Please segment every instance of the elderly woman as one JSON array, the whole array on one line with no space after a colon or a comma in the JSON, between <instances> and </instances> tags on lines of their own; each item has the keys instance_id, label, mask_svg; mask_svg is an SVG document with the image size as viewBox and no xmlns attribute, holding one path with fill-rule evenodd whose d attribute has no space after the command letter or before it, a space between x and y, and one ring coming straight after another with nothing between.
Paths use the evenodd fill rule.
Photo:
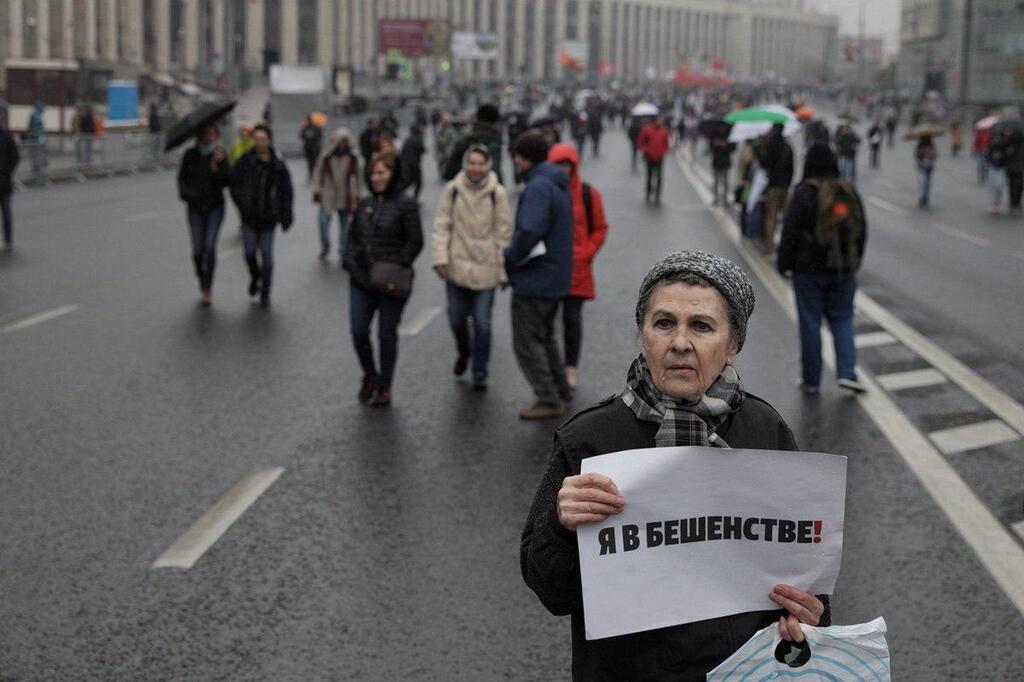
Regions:
<instances>
[{"instance_id":1,"label":"elderly woman","mask_svg":"<svg viewBox=\"0 0 1024 682\"><path fill-rule=\"evenodd\" d=\"M681 446L789 450L797 447L788 425L768 403L745 392L732 362L743 348L748 320L754 306L754 291L744 272L730 261L702 252L677 252L666 257L645 276L636 307L636 323L640 333L641 353L631 364L622 393L578 414L556 431L554 451L534 501L521 539L521 567L525 580L552 614L572 616L573 680L700 680L760 629L775 622L784 640L803 640L800 624L830 625L829 597L817 596L788 585L764 585L764 589L780 609L739 614L616 637L586 641L575 529L582 524L599 522L621 511L628 502L619 495L614 481L597 474L580 475L581 461L590 456L639 448Z\"/></svg>"}]
</instances>

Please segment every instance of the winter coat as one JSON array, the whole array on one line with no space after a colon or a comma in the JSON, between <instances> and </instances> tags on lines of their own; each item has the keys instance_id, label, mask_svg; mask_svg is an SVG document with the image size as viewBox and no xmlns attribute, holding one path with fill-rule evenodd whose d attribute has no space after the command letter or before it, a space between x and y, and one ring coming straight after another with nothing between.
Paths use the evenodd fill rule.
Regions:
<instances>
[{"instance_id":1,"label":"winter coat","mask_svg":"<svg viewBox=\"0 0 1024 682\"><path fill-rule=\"evenodd\" d=\"M498 183L496 174L489 172L482 182L475 186L470 183L463 170L444 189L439 201L432 232L432 265L447 265L449 281L461 287L477 291L485 291L507 281L502 253L511 240L511 212L506 190Z\"/></svg>"},{"instance_id":2,"label":"winter coat","mask_svg":"<svg viewBox=\"0 0 1024 682\"><path fill-rule=\"evenodd\" d=\"M300 129L299 136L302 142L304 155L307 157L312 157L317 155L321 152L322 140L322 130L318 126L311 124L307 124Z\"/></svg>"},{"instance_id":3,"label":"winter coat","mask_svg":"<svg viewBox=\"0 0 1024 682\"><path fill-rule=\"evenodd\" d=\"M777 268L779 272L818 273L831 273L826 264L828 249L819 244L815 233L818 209L818 189L804 180L795 187L789 202L783 225L777 260ZM861 238L857 243L857 253L864 254L868 227L865 213L864 231Z\"/></svg>"},{"instance_id":4,"label":"winter coat","mask_svg":"<svg viewBox=\"0 0 1024 682\"><path fill-rule=\"evenodd\" d=\"M706 674L743 645L758 630L779 621L782 610L749 612L604 639L586 641L576 534L560 525L556 511L557 495L565 477L580 474L582 459L611 452L654 447L659 424L640 420L616 395L574 416L556 431L554 450L530 510L521 538L520 555L521 571L525 581L552 615L571 615L572 649L572 679L579 681L603 680L704 680ZM797 450L797 444L787 424L769 404L749 393L740 408L730 416L718 433L734 448L781 450ZM832 624L828 596L818 595L826 607L819 624L823 626Z\"/></svg>"},{"instance_id":5,"label":"winter coat","mask_svg":"<svg viewBox=\"0 0 1024 682\"><path fill-rule=\"evenodd\" d=\"M655 123L650 123L641 130L638 137L638 146L648 161L655 162L661 161L667 153L669 148L669 130L666 126L661 126Z\"/></svg>"},{"instance_id":6,"label":"winter coat","mask_svg":"<svg viewBox=\"0 0 1024 682\"><path fill-rule=\"evenodd\" d=\"M753 144L748 141L741 145L737 160L736 175L736 182L737 186L746 184L752 178L752 167L756 160Z\"/></svg>"},{"instance_id":7,"label":"winter coat","mask_svg":"<svg viewBox=\"0 0 1024 682\"><path fill-rule=\"evenodd\" d=\"M314 199L318 198L321 208L328 213L342 211L351 214L359 198L360 185L358 160L352 152L350 147L341 152L338 147L344 140L351 144L351 135L347 129L340 129L331 134L328 147L319 157L314 167L311 185L313 189Z\"/></svg>"},{"instance_id":8,"label":"winter coat","mask_svg":"<svg viewBox=\"0 0 1024 682\"><path fill-rule=\"evenodd\" d=\"M20 156L17 145L11 133L6 130L0 130L0 196L5 196L12 193L13 188L13 184L12 180L13 174L20 160Z\"/></svg>"},{"instance_id":9,"label":"winter coat","mask_svg":"<svg viewBox=\"0 0 1024 682\"><path fill-rule=\"evenodd\" d=\"M361 199L350 222L343 265L350 275L353 284L365 289L369 288L371 264L375 261L391 262L411 267L423 246L423 237L418 203L413 199L402 194L400 187L400 176L394 172L388 187L381 193L372 192L371 196ZM371 186L367 177L367 185Z\"/></svg>"},{"instance_id":10,"label":"winter coat","mask_svg":"<svg viewBox=\"0 0 1024 682\"><path fill-rule=\"evenodd\" d=\"M548 161L552 163L569 160L573 165L573 171L570 175L569 187L572 203L574 226L572 280L569 295L587 299L595 298L596 293L592 269L593 260L606 239L608 225L600 192L595 187L589 186L590 203L589 220L584 198L583 183L580 176L578 154L575 148L567 144L557 144L549 150Z\"/></svg>"},{"instance_id":11,"label":"winter coat","mask_svg":"<svg viewBox=\"0 0 1024 682\"><path fill-rule=\"evenodd\" d=\"M243 223L259 231L272 230L279 222L286 231L293 222L293 188L289 171L283 159L272 148L269 161L259 159L258 152L254 149L247 153L231 168L230 181L232 198L238 209Z\"/></svg>"},{"instance_id":12,"label":"winter coat","mask_svg":"<svg viewBox=\"0 0 1024 682\"><path fill-rule=\"evenodd\" d=\"M203 154L198 146L192 146L183 155L177 178L179 197L192 209L203 213L224 208L223 190L230 183L229 166L226 158L217 165L215 171L211 172L210 167L212 154Z\"/></svg>"},{"instance_id":13,"label":"winter coat","mask_svg":"<svg viewBox=\"0 0 1024 682\"><path fill-rule=\"evenodd\" d=\"M493 172L497 175L499 183L503 184L502 165L502 155L503 143L502 132L497 125L482 121L477 121L469 132L464 135L456 142L449 155L446 163L444 175L445 179L453 179L461 169L464 155L469 146L473 144L483 144L490 152Z\"/></svg>"},{"instance_id":14,"label":"winter coat","mask_svg":"<svg viewBox=\"0 0 1024 682\"><path fill-rule=\"evenodd\" d=\"M768 188L789 188L792 182L794 170L794 161L792 149L780 132L771 136L764 144L758 156L759 163L768 175Z\"/></svg>"},{"instance_id":15,"label":"winter coat","mask_svg":"<svg viewBox=\"0 0 1024 682\"><path fill-rule=\"evenodd\" d=\"M421 161L422 156L427 152L421 135L410 135L404 142L400 153L401 163L404 175L402 180L406 185L411 184L422 177Z\"/></svg>"},{"instance_id":16,"label":"winter coat","mask_svg":"<svg viewBox=\"0 0 1024 682\"><path fill-rule=\"evenodd\" d=\"M712 157L712 168L716 170L727 171L731 165L731 156L736 147L735 143L730 143L726 137L718 137L710 139L710 145Z\"/></svg>"},{"instance_id":17,"label":"winter coat","mask_svg":"<svg viewBox=\"0 0 1024 682\"><path fill-rule=\"evenodd\" d=\"M528 170L522 175L526 184L519 198L511 243L504 253L506 271L515 293L524 296L559 299L566 297L571 289L573 251L573 215L571 199L568 191L569 177L563 170L549 163L543 163ZM529 254L541 240L545 243L546 254L529 258Z\"/></svg>"},{"instance_id":18,"label":"winter coat","mask_svg":"<svg viewBox=\"0 0 1024 682\"><path fill-rule=\"evenodd\" d=\"M921 138L918 143L915 149L914 156L916 165L919 170L929 173L933 170L935 162L937 158L937 150L931 139L927 138Z\"/></svg>"},{"instance_id":19,"label":"winter coat","mask_svg":"<svg viewBox=\"0 0 1024 682\"><path fill-rule=\"evenodd\" d=\"M367 127L361 133L359 137L359 145L361 154L364 160L364 164L368 164L372 156L377 150L378 139L380 130L377 128L371 128Z\"/></svg>"}]
</instances>

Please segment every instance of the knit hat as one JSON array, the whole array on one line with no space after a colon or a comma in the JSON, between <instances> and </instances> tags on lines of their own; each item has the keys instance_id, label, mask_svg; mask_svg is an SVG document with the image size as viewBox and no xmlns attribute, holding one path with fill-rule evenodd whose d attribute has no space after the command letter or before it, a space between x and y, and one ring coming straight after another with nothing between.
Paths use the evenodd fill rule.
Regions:
<instances>
[{"instance_id":1,"label":"knit hat","mask_svg":"<svg viewBox=\"0 0 1024 682\"><path fill-rule=\"evenodd\" d=\"M476 113L476 119L479 121L491 123L497 123L500 118L500 113L498 108L494 104L484 103L479 106Z\"/></svg>"},{"instance_id":2,"label":"knit hat","mask_svg":"<svg viewBox=\"0 0 1024 682\"><path fill-rule=\"evenodd\" d=\"M651 293L660 282L685 274L694 274L708 281L723 297L728 308L729 317L737 346L737 351L741 350L744 344L748 320L753 311L755 303L755 293L751 283L745 272L733 262L712 254L696 251L679 251L667 255L647 273L640 288L635 315L638 328L643 326L644 307Z\"/></svg>"},{"instance_id":3,"label":"knit hat","mask_svg":"<svg viewBox=\"0 0 1024 682\"><path fill-rule=\"evenodd\" d=\"M517 138L512 154L521 156L531 163L536 165L543 163L547 160L549 145L546 137L541 133L536 131L532 131L523 134Z\"/></svg>"}]
</instances>

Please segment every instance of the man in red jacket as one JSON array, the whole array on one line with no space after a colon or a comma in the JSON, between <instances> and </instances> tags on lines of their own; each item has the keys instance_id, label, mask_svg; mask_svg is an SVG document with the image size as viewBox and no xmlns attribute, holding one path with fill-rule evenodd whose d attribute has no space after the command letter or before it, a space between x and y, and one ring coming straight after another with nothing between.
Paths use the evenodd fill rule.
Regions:
<instances>
[{"instance_id":1,"label":"man in red jacket","mask_svg":"<svg viewBox=\"0 0 1024 682\"><path fill-rule=\"evenodd\" d=\"M662 183L662 168L663 160L669 149L669 137L670 133L664 122L664 117L659 115L656 119L642 129L638 138L638 145L645 157L647 168L646 191L646 201L650 202L653 194L655 203L660 203L660 199Z\"/></svg>"}]
</instances>

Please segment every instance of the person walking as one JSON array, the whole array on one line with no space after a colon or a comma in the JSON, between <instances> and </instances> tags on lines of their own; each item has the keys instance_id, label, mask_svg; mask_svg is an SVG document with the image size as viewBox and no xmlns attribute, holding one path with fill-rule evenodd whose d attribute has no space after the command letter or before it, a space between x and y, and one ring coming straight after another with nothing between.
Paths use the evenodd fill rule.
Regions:
<instances>
[{"instance_id":1,"label":"person walking","mask_svg":"<svg viewBox=\"0 0 1024 682\"><path fill-rule=\"evenodd\" d=\"M78 110L72 122L72 129L76 137L76 160L79 167L84 168L91 166L93 145L97 129L96 121L91 105L82 105Z\"/></svg>"},{"instance_id":2,"label":"person walking","mask_svg":"<svg viewBox=\"0 0 1024 682\"><path fill-rule=\"evenodd\" d=\"M660 203L662 184L663 160L669 149L669 130L665 125L663 116L659 115L654 120L643 128L638 137L638 146L643 153L647 168L645 201L650 202Z\"/></svg>"},{"instance_id":3,"label":"person walking","mask_svg":"<svg viewBox=\"0 0 1024 682\"><path fill-rule=\"evenodd\" d=\"M645 125L645 119L641 117L629 115L627 114L629 122L626 132L631 146L631 171L636 172L638 154L640 150L639 145L639 140L640 134Z\"/></svg>"},{"instance_id":4,"label":"person walking","mask_svg":"<svg viewBox=\"0 0 1024 682\"><path fill-rule=\"evenodd\" d=\"M537 402L519 412L520 418L527 420L556 418L565 414L565 402L572 398L572 392L566 381L563 362L554 333L554 324L560 302L571 292L573 245L573 211L569 190L569 176L557 166L546 162L549 145L541 132L530 132L522 135L516 143L513 160L526 182L518 202L512 239L504 254L504 263L513 291L511 311L514 352L521 370L535 392Z\"/></svg>"},{"instance_id":5,"label":"person walking","mask_svg":"<svg viewBox=\"0 0 1024 682\"><path fill-rule=\"evenodd\" d=\"M937 156L937 151L931 135L924 135L919 138L914 154L915 161L918 172L918 207L923 208L929 206L931 178Z\"/></svg>"},{"instance_id":6,"label":"person walking","mask_svg":"<svg viewBox=\"0 0 1024 682\"><path fill-rule=\"evenodd\" d=\"M230 184L229 166L226 153L219 143L219 131L215 125L208 125L201 130L196 139L196 144L188 149L183 156L177 177L179 197L186 204L194 266L201 293L201 304L208 307L212 302L212 286L216 264L217 240L225 214L224 189Z\"/></svg>"},{"instance_id":7,"label":"person walking","mask_svg":"<svg viewBox=\"0 0 1024 682\"><path fill-rule=\"evenodd\" d=\"M884 134L881 126L877 120L876 120L868 132L868 140L870 148L870 167L873 169L879 169L879 159L880 151L884 138Z\"/></svg>"},{"instance_id":8,"label":"person walking","mask_svg":"<svg viewBox=\"0 0 1024 682\"><path fill-rule=\"evenodd\" d=\"M860 267L867 236L867 225L862 200L851 182L840 179L835 157L826 145L814 145L807 152L802 180L796 187L784 222L777 264L778 272L792 277L799 324L802 375L800 387L806 394L818 393L822 367L820 328L823 315L832 333L835 349L837 384L843 388L857 393L865 391L855 372L856 358L853 321L853 302L857 287L856 273Z\"/></svg>"},{"instance_id":9,"label":"person walking","mask_svg":"<svg viewBox=\"0 0 1024 682\"><path fill-rule=\"evenodd\" d=\"M852 183L856 183L856 156L861 139L850 125L843 124L836 131L836 145L840 176L845 180Z\"/></svg>"},{"instance_id":10,"label":"person walking","mask_svg":"<svg viewBox=\"0 0 1024 682\"><path fill-rule=\"evenodd\" d=\"M596 104L589 109L587 124L587 134L592 143L593 154L595 158L599 157L601 137L604 131L603 116L603 109L600 104ZM580 150L582 153L582 146Z\"/></svg>"},{"instance_id":11,"label":"person walking","mask_svg":"<svg viewBox=\"0 0 1024 682\"><path fill-rule=\"evenodd\" d=\"M444 169L448 158L457 139L458 135L451 120L451 115L446 112L440 115L440 120L434 129L434 145L435 159L437 164L438 178L443 181Z\"/></svg>"},{"instance_id":12,"label":"person walking","mask_svg":"<svg viewBox=\"0 0 1024 682\"><path fill-rule=\"evenodd\" d=\"M28 127L28 141L31 146L31 158L33 175L40 176L48 165L46 132L44 120L45 105L41 102L37 102L30 117Z\"/></svg>"},{"instance_id":13,"label":"person walking","mask_svg":"<svg viewBox=\"0 0 1024 682\"><path fill-rule=\"evenodd\" d=\"M1009 190L1010 216L1020 216L1022 212L1022 193L1024 193L1024 140L1019 131L1010 132L1006 153L1005 173Z\"/></svg>"},{"instance_id":14,"label":"person walking","mask_svg":"<svg viewBox=\"0 0 1024 682\"><path fill-rule=\"evenodd\" d=\"M492 169L496 174L499 183L503 184L502 161L502 151L503 143L502 132L499 126L501 116L499 110L494 104L484 103L479 106L471 129L457 141L447 159L444 176L444 180L451 181L462 169L462 165L466 150L473 144L481 144L487 147L491 155Z\"/></svg>"},{"instance_id":15,"label":"person walking","mask_svg":"<svg viewBox=\"0 0 1024 682\"><path fill-rule=\"evenodd\" d=\"M378 407L391 405L392 387L398 352L398 328L404 308L412 289L413 274L412 265L424 245L419 208L415 200L403 194L400 185L401 179L397 171L398 158L394 151L386 150L373 155L364 174L371 195L360 200L350 225L343 266L350 276L350 302L349 313L352 342L363 372L363 378L357 395L360 402ZM378 318L379 366L375 361L370 329L375 314Z\"/></svg>"},{"instance_id":16,"label":"person walking","mask_svg":"<svg viewBox=\"0 0 1024 682\"><path fill-rule=\"evenodd\" d=\"M323 142L323 132L321 128L313 123L311 116L307 115L304 119L299 131L299 137L302 143L303 152L307 165L307 182L311 181L315 164L321 153Z\"/></svg>"},{"instance_id":17,"label":"person walking","mask_svg":"<svg viewBox=\"0 0 1024 682\"><path fill-rule=\"evenodd\" d=\"M410 188L412 189L413 198L418 199L422 186L422 157L427 152L423 139L423 129L418 123L410 127L410 133L402 145L400 158L402 173L403 191Z\"/></svg>"},{"instance_id":18,"label":"person walking","mask_svg":"<svg viewBox=\"0 0 1024 682\"><path fill-rule=\"evenodd\" d=\"M273 240L275 227L279 224L285 232L291 228L294 219L293 206L293 187L290 174L284 160L272 146L272 133L267 125L259 124L253 130L254 147L231 169L231 193L243 221L242 233L245 258L251 277L248 292L251 297L259 294L259 304L265 308L269 306L273 269Z\"/></svg>"},{"instance_id":19,"label":"person walking","mask_svg":"<svg viewBox=\"0 0 1024 682\"><path fill-rule=\"evenodd\" d=\"M380 132L378 120L372 117L367 119L365 129L360 133L359 140L360 153L363 159L364 168L367 167L373 156L378 150L378 137Z\"/></svg>"},{"instance_id":20,"label":"person walking","mask_svg":"<svg viewBox=\"0 0 1024 682\"><path fill-rule=\"evenodd\" d=\"M977 181L979 185L984 185L987 181L989 167L988 156L989 147L992 135L990 127L982 130L976 130L973 136L971 154L976 158L976 165Z\"/></svg>"},{"instance_id":21,"label":"person walking","mask_svg":"<svg viewBox=\"0 0 1024 682\"><path fill-rule=\"evenodd\" d=\"M950 126L951 140L951 155L953 158L957 158L962 147L963 143L963 127L962 122L958 119L952 122Z\"/></svg>"},{"instance_id":22,"label":"person walking","mask_svg":"<svg viewBox=\"0 0 1024 682\"><path fill-rule=\"evenodd\" d=\"M608 227L601 194L597 189L582 181L576 150L569 144L556 144L548 151L548 161L562 168L569 176L569 191L572 203L573 219L573 255L571 287L568 296L562 300L563 334L565 349L565 379L570 388L575 389L578 382L578 369L582 340L582 310L585 301L594 299L596 294L592 268L593 261L605 241Z\"/></svg>"},{"instance_id":23,"label":"person walking","mask_svg":"<svg viewBox=\"0 0 1024 682\"><path fill-rule=\"evenodd\" d=\"M889 106L885 120L885 125L888 137L888 147L893 149L895 142L895 138L898 125L899 115L898 109Z\"/></svg>"},{"instance_id":24,"label":"person walking","mask_svg":"<svg viewBox=\"0 0 1024 682\"><path fill-rule=\"evenodd\" d=\"M736 147L734 143L729 142L727 135L716 135L709 140L712 158L714 205L727 205L729 201L729 173L731 166L732 154Z\"/></svg>"},{"instance_id":25,"label":"person walking","mask_svg":"<svg viewBox=\"0 0 1024 682\"><path fill-rule=\"evenodd\" d=\"M13 175L20 161L20 156L17 145L12 135L6 128L4 117L0 114L0 219L2 219L3 251L9 251L13 249L13 231L14 227L12 207Z\"/></svg>"},{"instance_id":26,"label":"person walking","mask_svg":"<svg viewBox=\"0 0 1024 682\"><path fill-rule=\"evenodd\" d=\"M572 119L570 125L570 129L572 137L576 144L576 148L580 151L579 155L582 159L582 151L584 149L588 132L588 115L584 112L578 112Z\"/></svg>"},{"instance_id":27,"label":"person walking","mask_svg":"<svg viewBox=\"0 0 1024 682\"><path fill-rule=\"evenodd\" d=\"M502 255L511 238L511 213L507 194L492 170L489 150L484 145L471 145L466 153L462 171L443 189L433 224L432 239L432 266L446 287L448 320L456 342L457 356L453 370L454 376L463 376L472 359L472 387L478 391L486 390L491 343L491 321L496 286L507 284Z\"/></svg>"},{"instance_id":28,"label":"person walking","mask_svg":"<svg viewBox=\"0 0 1024 682\"><path fill-rule=\"evenodd\" d=\"M339 226L338 255L343 259L347 241L347 232L350 219L359 198L359 162L352 149L352 136L348 128L338 128L330 136L327 149L320 155L314 168L312 183L313 191L313 201L318 204L318 216L321 250L319 256L321 260L326 259L330 250L330 227L335 213L338 217Z\"/></svg>"},{"instance_id":29,"label":"person walking","mask_svg":"<svg viewBox=\"0 0 1024 682\"><path fill-rule=\"evenodd\" d=\"M768 177L768 184L764 194L764 212L762 228L763 253L768 257L775 253L775 240L778 215L786 211L789 189L792 182L794 163L792 148L783 136L783 124L777 123L761 146L758 155L758 162Z\"/></svg>"}]
</instances>

